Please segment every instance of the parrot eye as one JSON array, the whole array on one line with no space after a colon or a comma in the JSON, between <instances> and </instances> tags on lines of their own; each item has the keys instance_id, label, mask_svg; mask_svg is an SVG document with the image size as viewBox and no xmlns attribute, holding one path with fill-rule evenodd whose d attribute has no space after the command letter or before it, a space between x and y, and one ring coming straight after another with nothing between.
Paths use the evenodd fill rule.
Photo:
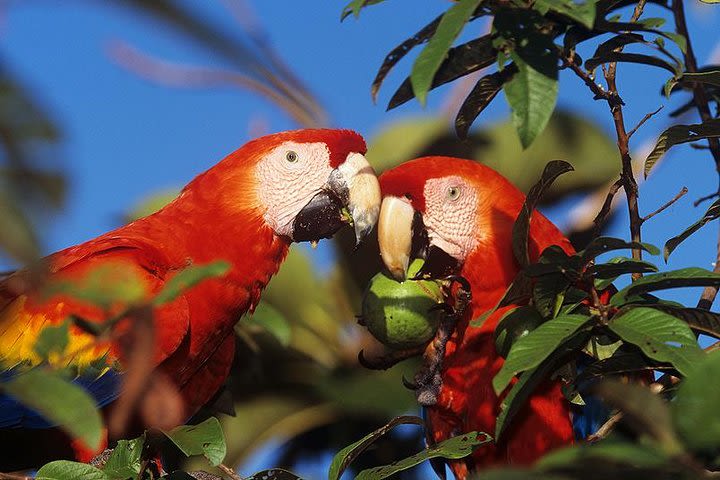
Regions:
<instances>
[{"instance_id":1,"label":"parrot eye","mask_svg":"<svg viewBox=\"0 0 720 480\"><path fill-rule=\"evenodd\" d=\"M286 154L286 160L291 163L293 163L297 162L298 158L298 156L296 152L294 151L288 151Z\"/></svg>"},{"instance_id":2,"label":"parrot eye","mask_svg":"<svg viewBox=\"0 0 720 480\"><path fill-rule=\"evenodd\" d=\"M447 193L447 198L452 201L456 200L460 197L461 193L461 188L458 186L452 186L448 188Z\"/></svg>"}]
</instances>

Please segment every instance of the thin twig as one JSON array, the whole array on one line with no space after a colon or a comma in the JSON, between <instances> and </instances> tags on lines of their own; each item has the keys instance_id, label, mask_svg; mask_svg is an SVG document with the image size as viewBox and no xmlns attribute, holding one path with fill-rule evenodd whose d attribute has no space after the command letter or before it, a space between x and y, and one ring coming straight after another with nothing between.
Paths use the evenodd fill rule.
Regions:
<instances>
[{"instance_id":1,"label":"thin twig","mask_svg":"<svg viewBox=\"0 0 720 480\"><path fill-rule=\"evenodd\" d=\"M719 196L720 196L720 192L714 192L714 193L701 197L695 201L693 202L693 206L696 207L700 205L702 203L708 200L710 200Z\"/></svg>"},{"instance_id":2,"label":"thin twig","mask_svg":"<svg viewBox=\"0 0 720 480\"><path fill-rule=\"evenodd\" d=\"M241 476L236 473L233 469L221 463L221 464L218 465L218 468L231 478L233 480L243 480Z\"/></svg>"},{"instance_id":3,"label":"thin twig","mask_svg":"<svg viewBox=\"0 0 720 480\"><path fill-rule=\"evenodd\" d=\"M609 418L603 425L599 427L597 431L586 438L587 443L593 443L603 439L610 433L611 433L615 426L622 420L623 416L623 412L617 412Z\"/></svg>"},{"instance_id":4,"label":"thin twig","mask_svg":"<svg viewBox=\"0 0 720 480\"><path fill-rule=\"evenodd\" d=\"M618 179L611 186L602 207L593 221L594 225L594 237L597 237L611 210L612 204L614 197L623 185L622 180Z\"/></svg>"},{"instance_id":5,"label":"thin twig","mask_svg":"<svg viewBox=\"0 0 720 480\"><path fill-rule=\"evenodd\" d=\"M683 187L677 195L670 200L654 211L647 215L641 218L641 222L645 223L644 222L665 210L675 203L681 198L688 193L687 187Z\"/></svg>"},{"instance_id":6,"label":"thin twig","mask_svg":"<svg viewBox=\"0 0 720 480\"><path fill-rule=\"evenodd\" d=\"M634 128L628 132L628 139L630 139L641 126L651 118L655 115L662 110L663 106L660 106L659 108L654 111L647 114L646 114Z\"/></svg>"}]
</instances>

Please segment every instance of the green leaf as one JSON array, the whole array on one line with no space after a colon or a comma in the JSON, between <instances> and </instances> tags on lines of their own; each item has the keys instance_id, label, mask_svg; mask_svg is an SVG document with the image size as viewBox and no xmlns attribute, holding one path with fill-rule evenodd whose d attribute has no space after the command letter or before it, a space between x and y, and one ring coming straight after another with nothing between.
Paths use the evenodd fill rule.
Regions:
<instances>
[{"instance_id":1,"label":"green leaf","mask_svg":"<svg viewBox=\"0 0 720 480\"><path fill-rule=\"evenodd\" d=\"M720 137L720 119L711 119L700 124L682 125L676 125L669 128L662 132L654 148L645 160L644 173L646 178L654 166L667 151L669 149L675 145L686 143L709 138L716 138Z\"/></svg>"},{"instance_id":2,"label":"green leaf","mask_svg":"<svg viewBox=\"0 0 720 480\"><path fill-rule=\"evenodd\" d=\"M652 307L670 314L686 322L691 329L697 332L712 336L716 338L720 339L720 314L700 308L694 308L665 305L652 305Z\"/></svg>"},{"instance_id":3,"label":"green leaf","mask_svg":"<svg viewBox=\"0 0 720 480\"><path fill-rule=\"evenodd\" d=\"M655 467L664 465L668 458L660 452L647 446L634 444L627 442L620 442L607 440L590 445L573 446L553 451L541 458L535 465L540 470L549 470L558 469L573 463L582 465L590 459L599 459L612 462L632 465L638 467Z\"/></svg>"},{"instance_id":4,"label":"green leaf","mask_svg":"<svg viewBox=\"0 0 720 480\"><path fill-rule=\"evenodd\" d=\"M709 4L715 4L720 3L720 0L700 0L701 2Z\"/></svg>"},{"instance_id":5,"label":"green leaf","mask_svg":"<svg viewBox=\"0 0 720 480\"><path fill-rule=\"evenodd\" d=\"M75 480L79 479L88 480L111 480L108 476L100 470L91 465L64 460L57 460L49 463L40 468L35 475L35 480Z\"/></svg>"},{"instance_id":6,"label":"green leaf","mask_svg":"<svg viewBox=\"0 0 720 480\"><path fill-rule=\"evenodd\" d=\"M675 427L687 446L695 452L716 453L720 447L720 416L717 411L720 400L720 382L715 381L720 377L720 352L714 351L693 367L679 387L677 394L671 405Z\"/></svg>"},{"instance_id":7,"label":"green leaf","mask_svg":"<svg viewBox=\"0 0 720 480\"><path fill-rule=\"evenodd\" d=\"M550 374L556 366L553 361L550 359L536 368L528 370L518 376L518 381L513 384L506 396L502 398L500 406L501 411L496 419L495 442L499 441L515 416L525 404L529 397L541 382L547 379Z\"/></svg>"},{"instance_id":8,"label":"green leaf","mask_svg":"<svg viewBox=\"0 0 720 480\"><path fill-rule=\"evenodd\" d=\"M720 285L720 274L696 267L687 268L645 276L619 291L610 299L610 305L615 306L621 306L626 303L631 297L654 291L675 288L703 286L716 286Z\"/></svg>"},{"instance_id":9,"label":"green leaf","mask_svg":"<svg viewBox=\"0 0 720 480\"><path fill-rule=\"evenodd\" d=\"M530 262L528 247L528 240L530 228L530 222L533 211L545 192L559 176L573 170L573 166L564 161L559 160L555 160L547 163L539 181L532 187L528 193L524 203L513 226L512 239L513 252L517 260L522 267L526 267Z\"/></svg>"},{"instance_id":10,"label":"green leaf","mask_svg":"<svg viewBox=\"0 0 720 480\"><path fill-rule=\"evenodd\" d=\"M367 6L374 5L382 2L386 0L353 0L346 5L343 9L341 13L341 22L351 14L353 14L355 18L358 18L362 9Z\"/></svg>"},{"instance_id":11,"label":"green leaf","mask_svg":"<svg viewBox=\"0 0 720 480\"><path fill-rule=\"evenodd\" d=\"M647 243L629 242L621 239L610 237L598 237L588 244L584 250L578 253L582 261L582 265L586 264L591 260L602 254L612 251L628 249L639 249L647 252L652 255L658 255L660 252L658 248L653 245Z\"/></svg>"},{"instance_id":12,"label":"green leaf","mask_svg":"<svg viewBox=\"0 0 720 480\"><path fill-rule=\"evenodd\" d=\"M39 413L52 424L56 424L73 438L80 439L90 449L94 450L99 448L103 439L102 426L102 421L94 400L81 387L70 382L55 373L37 368L19 374L2 385L3 390L26 406L30 407Z\"/></svg>"},{"instance_id":13,"label":"green leaf","mask_svg":"<svg viewBox=\"0 0 720 480\"><path fill-rule=\"evenodd\" d=\"M544 317L549 318L555 316L556 312L562 304L562 300L565 292L570 285L570 281L566 276L561 273L545 275L536 278L533 288L533 298L536 308Z\"/></svg>"},{"instance_id":14,"label":"green leaf","mask_svg":"<svg viewBox=\"0 0 720 480\"><path fill-rule=\"evenodd\" d=\"M252 315L247 317L242 320L242 325L249 327L256 327L265 331L274 337L282 346L287 347L290 343L292 332L291 326L286 318L280 312L267 302L260 302Z\"/></svg>"},{"instance_id":15,"label":"green leaf","mask_svg":"<svg viewBox=\"0 0 720 480\"><path fill-rule=\"evenodd\" d=\"M339 480L342 475L347 468L360 454L381 437L398 425L407 424L423 425L423 421L419 417L409 416L400 416L391 420L390 422L367 435L360 440L342 449L334 456L329 468L328 476L328 480Z\"/></svg>"},{"instance_id":16,"label":"green leaf","mask_svg":"<svg viewBox=\"0 0 720 480\"><path fill-rule=\"evenodd\" d=\"M500 308L509 305L523 303L531 299L532 293L532 281L530 277L526 275L524 271L520 271L505 292L503 296L494 307L485 312L477 318L472 320L470 324L473 327L480 327L488 317Z\"/></svg>"},{"instance_id":17,"label":"green leaf","mask_svg":"<svg viewBox=\"0 0 720 480\"><path fill-rule=\"evenodd\" d=\"M451 438L414 455L387 465L372 468L361 471L355 478L357 480L381 480L413 467L427 460L440 457L450 459L458 459L463 458L471 454L478 446L489 443L493 440L488 434L480 432L472 432L461 435Z\"/></svg>"},{"instance_id":18,"label":"green leaf","mask_svg":"<svg viewBox=\"0 0 720 480\"><path fill-rule=\"evenodd\" d=\"M597 361L584 368L582 372L576 377L576 385L581 385L593 382L606 377L643 371L660 370L666 370L670 368L650 361L634 347L625 344L617 349L611 356Z\"/></svg>"},{"instance_id":19,"label":"green leaf","mask_svg":"<svg viewBox=\"0 0 720 480\"><path fill-rule=\"evenodd\" d=\"M672 418L667 404L657 395L652 393L647 387L635 384L630 384L607 380L595 386L595 392L607 403L623 412L624 418L630 420L633 427L639 434L647 434L656 440L661 448L662 452L670 456L682 453L683 448L675 433L672 423Z\"/></svg>"},{"instance_id":20,"label":"green leaf","mask_svg":"<svg viewBox=\"0 0 720 480\"><path fill-rule=\"evenodd\" d=\"M562 15L577 21L587 28L591 30L595 21L596 11L596 4L597 0L590 0L580 3L578 3L573 0L535 0L533 7L541 12L549 10L552 10Z\"/></svg>"},{"instance_id":21,"label":"green leaf","mask_svg":"<svg viewBox=\"0 0 720 480\"><path fill-rule=\"evenodd\" d=\"M498 395L504 390L517 373L532 369L544 362L555 350L570 339L591 321L591 317L580 315L567 315L557 317L548 321L514 343L502 367L493 379L493 388Z\"/></svg>"},{"instance_id":22,"label":"green leaf","mask_svg":"<svg viewBox=\"0 0 720 480\"><path fill-rule=\"evenodd\" d=\"M226 454L226 444L222 428L219 422L216 418L212 417L199 424L188 426L179 426L168 432L163 432L186 456L203 455L207 458L211 465L216 466L222 462Z\"/></svg>"},{"instance_id":23,"label":"green leaf","mask_svg":"<svg viewBox=\"0 0 720 480\"><path fill-rule=\"evenodd\" d=\"M508 102L512 110L512 121L518 133L523 148L528 148L539 134L544 130L554 110L557 99L558 87L556 58L551 55L540 55L535 58L540 62L542 70L537 70L537 65L530 65L515 52L511 56L519 71L503 87Z\"/></svg>"},{"instance_id":24,"label":"green leaf","mask_svg":"<svg viewBox=\"0 0 720 480\"><path fill-rule=\"evenodd\" d=\"M435 75L446 56L451 46L482 0L459 0L445 13L439 23L435 33L414 63L410 77L413 90L419 102L424 106L426 102L427 95Z\"/></svg>"},{"instance_id":25,"label":"green leaf","mask_svg":"<svg viewBox=\"0 0 720 480\"><path fill-rule=\"evenodd\" d=\"M35 260L39 257L40 250L37 238L35 234L31 223L23 211L13 197L9 196L4 192L0 190L0 248L13 257L25 263L29 263Z\"/></svg>"},{"instance_id":26,"label":"green leaf","mask_svg":"<svg viewBox=\"0 0 720 480\"><path fill-rule=\"evenodd\" d=\"M611 331L615 333L624 341L635 345L641 349L645 355L654 360L671 364L684 376L690 370L693 363L703 358L704 354L698 345L695 336L686 323L671 315L656 309L645 307L637 307L629 310L615 317L608 325Z\"/></svg>"},{"instance_id":27,"label":"green leaf","mask_svg":"<svg viewBox=\"0 0 720 480\"><path fill-rule=\"evenodd\" d=\"M720 70L713 70L705 72L697 73L685 73L680 77L679 81L684 82L695 82L704 83L720 87Z\"/></svg>"},{"instance_id":28,"label":"green leaf","mask_svg":"<svg viewBox=\"0 0 720 480\"><path fill-rule=\"evenodd\" d=\"M701 219L700 219L691 225L678 235L670 239L665 243L664 252L664 256L666 263L669 256L679 244L710 221L720 218L720 199L718 199L710 206Z\"/></svg>"},{"instance_id":29,"label":"green leaf","mask_svg":"<svg viewBox=\"0 0 720 480\"><path fill-rule=\"evenodd\" d=\"M658 267L649 262L625 257L615 257L606 263L598 264L590 266L587 270L587 274L599 279L604 279L615 278L623 274L638 273L653 273L658 271Z\"/></svg>"},{"instance_id":30,"label":"green leaf","mask_svg":"<svg viewBox=\"0 0 720 480\"><path fill-rule=\"evenodd\" d=\"M119 440L113 449L110 456L102 467L102 471L112 480L124 480L130 478L135 478L141 470L141 458L143 449L145 442L145 434L139 437L131 440Z\"/></svg>"},{"instance_id":31,"label":"green leaf","mask_svg":"<svg viewBox=\"0 0 720 480\"><path fill-rule=\"evenodd\" d=\"M66 320L59 324L55 325L47 325L43 327L38 336L33 347L35 353L44 360L48 360L52 354L59 356L63 354L69 343L69 326L70 322Z\"/></svg>"},{"instance_id":32,"label":"green leaf","mask_svg":"<svg viewBox=\"0 0 720 480\"><path fill-rule=\"evenodd\" d=\"M172 301L180 295L204 280L221 276L227 273L230 268L230 264L224 261L215 261L210 263L202 265L192 265L187 267L170 278L165 284L163 288L157 295L153 301L154 306L159 306Z\"/></svg>"}]
</instances>

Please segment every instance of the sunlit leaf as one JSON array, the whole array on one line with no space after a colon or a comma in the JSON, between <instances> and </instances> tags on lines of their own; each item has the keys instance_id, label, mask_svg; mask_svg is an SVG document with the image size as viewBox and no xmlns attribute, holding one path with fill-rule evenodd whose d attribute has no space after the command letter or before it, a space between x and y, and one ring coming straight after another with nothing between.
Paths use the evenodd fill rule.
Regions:
<instances>
[{"instance_id":1,"label":"sunlit leaf","mask_svg":"<svg viewBox=\"0 0 720 480\"><path fill-rule=\"evenodd\" d=\"M646 356L659 362L666 362L672 364L683 376L690 370L693 363L700 360L703 356L703 352L698 345L695 335L685 322L667 313L649 307L638 307L629 310L614 318L609 324L609 328L623 340L640 348Z\"/></svg>"},{"instance_id":2,"label":"sunlit leaf","mask_svg":"<svg viewBox=\"0 0 720 480\"><path fill-rule=\"evenodd\" d=\"M659 305L653 305L652 307L670 314L686 322L691 329L697 332L706 334L714 337L720 339L720 314L700 308L692 308L681 306Z\"/></svg>"},{"instance_id":3,"label":"sunlit leaf","mask_svg":"<svg viewBox=\"0 0 720 480\"><path fill-rule=\"evenodd\" d=\"M119 440L105 463L102 467L102 471L112 479L121 479L132 478L138 475L141 469L141 458L143 449L145 442L145 434L139 437L131 440Z\"/></svg>"},{"instance_id":4,"label":"sunlit leaf","mask_svg":"<svg viewBox=\"0 0 720 480\"><path fill-rule=\"evenodd\" d=\"M596 6L597 0L588 0L579 3L573 0L536 0L532 6L544 13L548 10L553 10L558 13L579 22L588 29L592 29L595 20L596 12Z\"/></svg>"},{"instance_id":5,"label":"sunlit leaf","mask_svg":"<svg viewBox=\"0 0 720 480\"><path fill-rule=\"evenodd\" d=\"M168 432L163 432L186 456L203 455L207 458L211 465L216 466L222 462L226 454L226 444L224 434L219 422L216 418L212 417L199 424L188 426L179 426Z\"/></svg>"},{"instance_id":6,"label":"sunlit leaf","mask_svg":"<svg viewBox=\"0 0 720 480\"><path fill-rule=\"evenodd\" d=\"M698 82L716 86L720 87L720 70L706 71L708 72L692 73L688 72L683 74L684 75L678 81Z\"/></svg>"},{"instance_id":7,"label":"sunlit leaf","mask_svg":"<svg viewBox=\"0 0 720 480\"><path fill-rule=\"evenodd\" d=\"M367 6L374 5L382 2L386 0L353 0L345 6L342 11L341 16L341 21L343 20L351 14L356 18L358 18L362 9Z\"/></svg>"},{"instance_id":8,"label":"sunlit leaf","mask_svg":"<svg viewBox=\"0 0 720 480\"><path fill-rule=\"evenodd\" d=\"M357 480L382 480L403 471L413 467L427 460L440 457L450 459L458 459L463 458L469 455L478 447L484 444L491 442L492 438L487 434L479 432L471 432L466 434L461 435L448 439L410 457L396 461L391 464L372 468L361 471L355 478Z\"/></svg>"},{"instance_id":9,"label":"sunlit leaf","mask_svg":"<svg viewBox=\"0 0 720 480\"><path fill-rule=\"evenodd\" d=\"M537 367L559 347L578 333L590 322L592 318L582 315L563 315L545 322L527 335L517 340L513 345L502 367L493 379L493 387L496 393L500 394L507 386L515 374Z\"/></svg>"},{"instance_id":10,"label":"sunlit leaf","mask_svg":"<svg viewBox=\"0 0 720 480\"><path fill-rule=\"evenodd\" d=\"M630 285L617 292L610 300L610 305L616 306L620 306L627 302L630 297L635 296L653 291L676 288L703 286L713 286L720 285L720 274L696 267L690 267L688 268L648 275L640 279L636 280Z\"/></svg>"},{"instance_id":11,"label":"sunlit leaf","mask_svg":"<svg viewBox=\"0 0 720 480\"><path fill-rule=\"evenodd\" d=\"M709 138L716 138L720 137L720 119L711 119L700 124L684 125L675 125L662 132L654 148L645 160L644 173L646 177L661 157L672 147L676 145Z\"/></svg>"},{"instance_id":12,"label":"sunlit leaf","mask_svg":"<svg viewBox=\"0 0 720 480\"><path fill-rule=\"evenodd\" d=\"M40 468L35 475L35 480L75 480L79 479L88 480L110 480L110 477L92 465L64 460L57 460L49 463Z\"/></svg>"},{"instance_id":13,"label":"sunlit leaf","mask_svg":"<svg viewBox=\"0 0 720 480\"><path fill-rule=\"evenodd\" d=\"M411 82L414 93L421 105L425 105L428 92L434 77L453 43L482 0L459 0L450 7L443 16L433 36L413 64L411 75Z\"/></svg>"},{"instance_id":14,"label":"sunlit leaf","mask_svg":"<svg viewBox=\"0 0 720 480\"><path fill-rule=\"evenodd\" d=\"M172 301L179 296L199 283L205 280L222 276L230 269L230 263L223 261L216 261L202 265L191 265L176 274L167 281L162 289L157 295L153 301L155 306L159 306Z\"/></svg>"},{"instance_id":15,"label":"sunlit leaf","mask_svg":"<svg viewBox=\"0 0 720 480\"><path fill-rule=\"evenodd\" d=\"M678 235L671 238L665 243L664 252L664 257L666 261L675 248L692 234L701 228L707 223L720 217L720 198L714 202L712 204L701 218L691 225Z\"/></svg>"},{"instance_id":16,"label":"sunlit leaf","mask_svg":"<svg viewBox=\"0 0 720 480\"><path fill-rule=\"evenodd\" d=\"M103 435L102 430L102 421L94 400L89 395L85 390L56 374L39 368L35 368L26 372L19 374L7 382L2 384L2 389L20 402L36 411L51 423L57 425L72 437L79 439L90 449L97 449L101 444Z\"/></svg>"}]
</instances>

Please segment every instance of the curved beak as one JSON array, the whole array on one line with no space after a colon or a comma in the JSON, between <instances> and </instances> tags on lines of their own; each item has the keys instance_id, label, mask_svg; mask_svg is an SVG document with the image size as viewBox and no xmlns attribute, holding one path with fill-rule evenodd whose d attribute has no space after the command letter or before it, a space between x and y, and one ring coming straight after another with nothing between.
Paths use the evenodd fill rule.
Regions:
<instances>
[{"instance_id":1,"label":"curved beak","mask_svg":"<svg viewBox=\"0 0 720 480\"><path fill-rule=\"evenodd\" d=\"M371 232L377 221L380 209L381 196L379 183L373 169L362 154L350 153L345 161L332 172L325 187L306 204L295 218L293 225L293 241L316 241L322 238L329 238L346 224L352 224L355 230L356 240L358 244Z\"/></svg>"},{"instance_id":2,"label":"curved beak","mask_svg":"<svg viewBox=\"0 0 720 480\"><path fill-rule=\"evenodd\" d=\"M442 279L457 272L460 266L460 262L437 245L433 241L429 236L421 214L415 210L408 200L392 196L386 196L382 201L378 225L378 239L381 257L388 271L396 280L401 282L406 279L409 264L412 258L423 258L425 262L414 278L431 278Z\"/></svg>"},{"instance_id":3,"label":"curved beak","mask_svg":"<svg viewBox=\"0 0 720 480\"><path fill-rule=\"evenodd\" d=\"M387 196L382 201L378 225L378 239L381 257L387 269L394 278L399 281L405 281L412 249L414 210L409 201L397 197Z\"/></svg>"}]
</instances>

